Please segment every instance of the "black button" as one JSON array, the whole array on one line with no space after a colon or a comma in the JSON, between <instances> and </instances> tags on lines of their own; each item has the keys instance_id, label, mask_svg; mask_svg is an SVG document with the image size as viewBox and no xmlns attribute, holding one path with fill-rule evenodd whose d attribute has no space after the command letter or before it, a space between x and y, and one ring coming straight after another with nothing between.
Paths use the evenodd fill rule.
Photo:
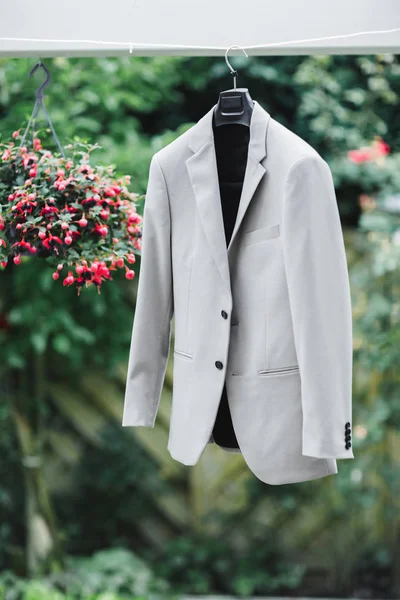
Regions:
<instances>
[{"instance_id":1,"label":"black button","mask_svg":"<svg viewBox=\"0 0 400 600\"><path fill-rule=\"evenodd\" d=\"M347 442L345 446L346 449L349 449L351 446L351 442Z\"/></svg>"},{"instance_id":2,"label":"black button","mask_svg":"<svg viewBox=\"0 0 400 600\"><path fill-rule=\"evenodd\" d=\"M216 360L215 365L218 369L222 369L223 367L223 365L221 361L217 361Z\"/></svg>"},{"instance_id":3,"label":"black button","mask_svg":"<svg viewBox=\"0 0 400 600\"><path fill-rule=\"evenodd\" d=\"M350 441L351 437L351 435L347 435L346 434L345 439L346 442Z\"/></svg>"},{"instance_id":4,"label":"black button","mask_svg":"<svg viewBox=\"0 0 400 600\"><path fill-rule=\"evenodd\" d=\"M350 422L347 422L345 425L346 428L349 428L350 426Z\"/></svg>"},{"instance_id":5,"label":"black button","mask_svg":"<svg viewBox=\"0 0 400 600\"><path fill-rule=\"evenodd\" d=\"M351 429L346 429L345 431L345 435L346 433L347 435L351 433Z\"/></svg>"},{"instance_id":6,"label":"black button","mask_svg":"<svg viewBox=\"0 0 400 600\"><path fill-rule=\"evenodd\" d=\"M222 310L221 313L222 317L225 319L229 318L228 317L228 313L227 315L226 311Z\"/></svg>"}]
</instances>

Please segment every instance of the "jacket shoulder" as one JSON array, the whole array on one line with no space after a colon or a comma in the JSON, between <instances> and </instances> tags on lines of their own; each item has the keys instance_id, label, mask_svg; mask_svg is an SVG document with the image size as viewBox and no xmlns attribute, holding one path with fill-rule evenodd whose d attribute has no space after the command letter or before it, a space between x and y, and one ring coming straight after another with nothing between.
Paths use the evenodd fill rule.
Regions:
<instances>
[{"instance_id":1,"label":"jacket shoulder","mask_svg":"<svg viewBox=\"0 0 400 600\"><path fill-rule=\"evenodd\" d=\"M267 152L275 153L279 152L280 156L285 158L288 170L297 161L302 162L303 158L307 162L322 163L326 163L322 156L308 142L279 122L271 118L267 139Z\"/></svg>"},{"instance_id":2,"label":"jacket shoulder","mask_svg":"<svg viewBox=\"0 0 400 600\"><path fill-rule=\"evenodd\" d=\"M162 169L173 169L175 165L188 157L192 154L188 146L192 128L192 125L177 137L157 151L154 155L157 159Z\"/></svg>"}]
</instances>

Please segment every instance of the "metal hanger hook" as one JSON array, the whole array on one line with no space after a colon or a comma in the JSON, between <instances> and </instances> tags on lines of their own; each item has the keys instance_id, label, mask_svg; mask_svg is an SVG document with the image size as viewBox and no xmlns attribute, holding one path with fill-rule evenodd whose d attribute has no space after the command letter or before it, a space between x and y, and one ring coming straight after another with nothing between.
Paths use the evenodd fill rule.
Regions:
<instances>
[{"instance_id":1,"label":"metal hanger hook","mask_svg":"<svg viewBox=\"0 0 400 600\"><path fill-rule=\"evenodd\" d=\"M50 72L42 62L40 58L39 57L39 62L32 68L28 76L32 76L40 66L45 71L46 75L46 79L42 85L37 89L36 93L36 97L38 98L42 98L43 96L43 90L45 86L49 84L50 78Z\"/></svg>"},{"instance_id":2,"label":"metal hanger hook","mask_svg":"<svg viewBox=\"0 0 400 600\"><path fill-rule=\"evenodd\" d=\"M226 50L225 55L225 61L234 79L234 89L236 89L236 79L238 74L236 70L235 71L229 62L229 61L227 56L230 50L233 48L239 49L243 51L247 58L249 56L248 55L244 49L239 46L235 45L232 45Z\"/></svg>"}]
</instances>

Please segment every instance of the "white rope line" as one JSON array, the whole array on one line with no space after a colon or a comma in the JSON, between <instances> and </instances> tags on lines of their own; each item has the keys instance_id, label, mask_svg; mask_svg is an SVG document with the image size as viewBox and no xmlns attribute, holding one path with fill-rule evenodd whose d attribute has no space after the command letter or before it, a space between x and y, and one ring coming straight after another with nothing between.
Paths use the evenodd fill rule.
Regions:
<instances>
[{"instance_id":1,"label":"white rope line","mask_svg":"<svg viewBox=\"0 0 400 600\"><path fill-rule=\"evenodd\" d=\"M214 46L199 46L187 45L165 44L135 43L131 42L118 42L99 40L90 40L78 39L74 40L31 38L5 37L0 37L0 41L37 42L62 43L78 43L104 45L108 45L127 46L132 53L134 46L156 48L162 48L200 50L226 50L226 47ZM277 42L248 46L243 46L240 48L247 49L265 48L295 44L300 44L314 42L348 38L365 35L386 34L400 31L400 27L384 30L366 31L313 38Z\"/></svg>"}]
</instances>

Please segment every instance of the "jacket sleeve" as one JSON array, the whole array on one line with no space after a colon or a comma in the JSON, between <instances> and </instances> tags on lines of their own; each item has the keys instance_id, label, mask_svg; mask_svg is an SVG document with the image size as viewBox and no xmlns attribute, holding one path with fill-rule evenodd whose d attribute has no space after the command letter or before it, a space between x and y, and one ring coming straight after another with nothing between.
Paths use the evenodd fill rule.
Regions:
<instances>
[{"instance_id":1,"label":"jacket sleeve","mask_svg":"<svg viewBox=\"0 0 400 600\"><path fill-rule=\"evenodd\" d=\"M137 426L154 427L164 381L170 345L171 323L173 312L173 301L170 233L171 229L169 203L165 181L156 153L150 162L148 185L145 198L142 227L142 237L141 260L136 304L130 348L123 414L122 426Z\"/></svg>"},{"instance_id":2,"label":"jacket sleeve","mask_svg":"<svg viewBox=\"0 0 400 600\"><path fill-rule=\"evenodd\" d=\"M300 371L303 421L302 430L302 455L320 458L354 458L352 443L352 314L350 288L344 242L332 176L329 166L318 154L302 155L292 165L286 178L283 204L282 225L282 243L297 357ZM346 424L350 424L350 447L346 448Z\"/></svg>"}]
</instances>

